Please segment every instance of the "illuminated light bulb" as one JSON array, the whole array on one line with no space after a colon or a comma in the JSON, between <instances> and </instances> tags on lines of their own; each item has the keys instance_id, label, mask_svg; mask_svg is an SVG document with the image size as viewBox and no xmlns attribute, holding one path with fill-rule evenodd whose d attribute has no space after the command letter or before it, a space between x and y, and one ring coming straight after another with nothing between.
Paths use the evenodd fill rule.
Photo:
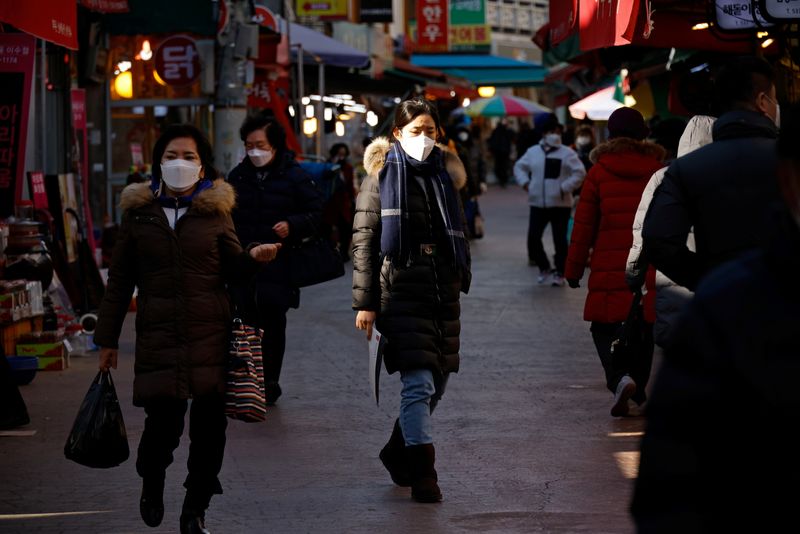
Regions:
<instances>
[{"instance_id":1,"label":"illuminated light bulb","mask_svg":"<svg viewBox=\"0 0 800 534\"><path fill-rule=\"evenodd\" d=\"M115 90L118 95L123 98L133 98L132 77L132 73L129 71L125 71L116 76L114 83Z\"/></svg>"},{"instance_id":2,"label":"illuminated light bulb","mask_svg":"<svg viewBox=\"0 0 800 534\"><path fill-rule=\"evenodd\" d=\"M305 109L305 113L306 117L313 118L314 116L314 106L310 105L307 105Z\"/></svg>"},{"instance_id":3,"label":"illuminated light bulb","mask_svg":"<svg viewBox=\"0 0 800 534\"><path fill-rule=\"evenodd\" d=\"M316 118L311 118L303 120L303 133L309 137L316 133L318 127Z\"/></svg>"},{"instance_id":4,"label":"illuminated light bulb","mask_svg":"<svg viewBox=\"0 0 800 534\"><path fill-rule=\"evenodd\" d=\"M145 39L142 44L142 48L138 55L141 60L146 61L150 60L152 58L153 54L149 40Z\"/></svg>"},{"instance_id":5,"label":"illuminated light bulb","mask_svg":"<svg viewBox=\"0 0 800 534\"><path fill-rule=\"evenodd\" d=\"M483 98L490 98L495 95L496 90L495 87L491 86L483 86L478 88L478 94Z\"/></svg>"},{"instance_id":6,"label":"illuminated light bulb","mask_svg":"<svg viewBox=\"0 0 800 534\"><path fill-rule=\"evenodd\" d=\"M337 121L335 125L335 132L337 136L342 137L345 135L345 125L342 121Z\"/></svg>"}]
</instances>

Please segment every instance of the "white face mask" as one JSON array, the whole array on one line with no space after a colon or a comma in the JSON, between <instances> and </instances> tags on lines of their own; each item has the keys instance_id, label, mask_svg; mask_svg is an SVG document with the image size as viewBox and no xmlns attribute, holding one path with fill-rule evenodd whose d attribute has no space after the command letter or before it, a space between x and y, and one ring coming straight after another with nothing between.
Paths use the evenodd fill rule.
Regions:
<instances>
[{"instance_id":1,"label":"white face mask","mask_svg":"<svg viewBox=\"0 0 800 534\"><path fill-rule=\"evenodd\" d=\"M273 158L273 152L269 150L253 149L246 152L254 166L258 167L262 167L270 163Z\"/></svg>"},{"instance_id":2,"label":"white face mask","mask_svg":"<svg viewBox=\"0 0 800 534\"><path fill-rule=\"evenodd\" d=\"M591 142L591 138L589 137L584 136L580 136L576 138L576 145L579 146L588 146Z\"/></svg>"},{"instance_id":3,"label":"white face mask","mask_svg":"<svg viewBox=\"0 0 800 534\"><path fill-rule=\"evenodd\" d=\"M408 156L419 161L424 161L429 156L435 145L435 141L427 136L421 134L416 136L410 137L403 136L400 141L401 146Z\"/></svg>"},{"instance_id":4,"label":"white face mask","mask_svg":"<svg viewBox=\"0 0 800 534\"><path fill-rule=\"evenodd\" d=\"M189 190L192 187L199 181L199 174L202 167L192 162L181 159L174 159L160 164L161 169L162 179L169 188L173 191L179 193Z\"/></svg>"},{"instance_id":5,"label":"white face mask","mask_svg":"<svg viewBox=\"0 0 800 534\"><path fill-rule=\"evenodd\" d=\"M546 144L552 147L557 147L561 146L562 142L562 138L560 134L556 133L549 133L544 136L544 140Z\"/></svg>"}]
</instances>

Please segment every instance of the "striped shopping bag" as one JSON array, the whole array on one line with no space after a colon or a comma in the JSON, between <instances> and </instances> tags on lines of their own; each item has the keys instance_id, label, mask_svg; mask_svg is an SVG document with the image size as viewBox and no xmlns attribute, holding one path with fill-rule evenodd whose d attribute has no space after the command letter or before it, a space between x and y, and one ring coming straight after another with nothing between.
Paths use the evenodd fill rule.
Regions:
<instances>
[{"instance_id":1,"label":"striped shopping bag","mask_svg":"<svg viewBox=\"0 0 800 534\"><path fill-rule=\"evenodd\" d=\"M227 366L226 401L226 415L231 418L249 422L260 422L266 419L266 405L261 342L263 331L244 324L241 319L234 319Z\"/></svg>"}]
</instances>

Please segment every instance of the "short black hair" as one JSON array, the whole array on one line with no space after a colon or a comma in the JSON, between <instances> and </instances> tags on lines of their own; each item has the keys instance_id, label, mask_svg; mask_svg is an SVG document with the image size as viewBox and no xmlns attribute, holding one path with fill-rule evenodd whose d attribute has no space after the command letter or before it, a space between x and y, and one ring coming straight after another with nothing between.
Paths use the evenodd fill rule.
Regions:
<instances>
[{"instance_id":1,"label":"short black hair","mask_svg":"<svg viewBox=\"0 0 800 534\"><path fill-rule=\"evenodd\" d=\"M264 115L253 115L246 118L239 130L241 140L245 142L248 135L256 130L263 129L270 145L277 151L284 151L286 148L286 133L283 127L273 119Z\"/></svg>"},{"instance_id":2,"label":"short black hair","mask_svg":"<svg viewBox=\"0 0 800 534\"><path fill-rule=\"evenodd\" d=\"M342 147L346 150L346 157L349 157L350 153L350 150L346 143L337 143L330 147L329 153L330 157L334 157Z\"/></svg>"},{"instance_id":3,"label":"short black hair","mask_svg":"<svg viewBox=\"0 0 800 534\"><path fill-rule=\"evenodd\" d=\"M404 101L397 107L394 117L394 127L400 130L419 116L426 115L430 115L434 122L437 134L441 136L441 125L438 112L436 108L430 101L420 98L417 98Z\"/></svg>"},{"instance_id":4,"label":"short black hair","mask_svg":"<svg viewBox=\"0 0 800 534\"><path fill-rule=\"evenodd\" d=\"M736 109L749 109L754 103L759 93L769 91L775 84L775 71L765 59L754 56L742 56L733 59L722 66L715 77L715 93L722 112L730 111Z\"/></svg>"},{"instance_id":5,"label":"short black hair","mask_svg":"<svg viewBox=\"0 0 800 534\"><path fill-rule=\"evenodd\" d=\"M206 135L193 125L187 124L175 124L166 128L155 144L153 150L152 163L152 173L155 178L161 180L161 171L160 164L167 147L172 140L180 138L191 138L196 142L198 152L204 172L204 179L213 180L220 176L213 164L213 151L210 143Z\"/></svg>"}]
</instances>

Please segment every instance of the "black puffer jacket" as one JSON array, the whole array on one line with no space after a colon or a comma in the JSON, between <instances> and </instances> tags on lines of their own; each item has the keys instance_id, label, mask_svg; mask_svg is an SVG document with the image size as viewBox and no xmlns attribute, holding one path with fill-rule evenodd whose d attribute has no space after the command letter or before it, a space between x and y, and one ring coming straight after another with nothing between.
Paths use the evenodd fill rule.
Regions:
<instances>
[{"instance_id":1,"label":"black puffer jacket","mask_svg":"<svg viewBox=\"0 0 800 534\"><path fill-rule=\"evenodd\" d=\"M721 116L713 126L713 142L672 162L655 194L646 215L642 231L644 253L651 264L680 285L694 290L702 276L718 265L735 258L743 252L763 244L768 236L768 215L774 205L780 202L776 173L777 163L775 145L777 130L772 121L759 113L748 111L732 111ZM696 253L687 249L687 236L693 226L696 243Z\"/></svg>"},{"instance_id":2,"label":"black puffer jacket","mask_svg":"<svg viewBox=\"0 0 800 534\"><path fill-rule=\"evenodd\" d=\"M408 196L408 219L412 256L408 264L400 265L380 256L381 209L378 176L390 147L388 139L379 137L365 151L365 166L370 176L364 183L356 202L353 243L353 309L378 311L376 326L388 341L384 357L388 373L425 368L440 374L459 371L460 308L459 293L468 290L471 274L455 269L453 259L445 253L451 247L435 229L443 224L436 205L429 206L423 186L414 179L409 179ZM466 184L466 173L458 156L444 149L441 153L455 187L459 189ZM418 253L422 243L436 243L438 256L428 256Z\"/></svg>"},{"instance_id":3,"label":"black puffer jacket","mask_svg":"<svg viewBox=\"0 0 800 534\"><path fill-rule=\"evenodd\" d=\"M322 209L322 197L311 178L296 162L292 153L279 153L271 164L261 169L255 167L247 156L229 175L228 182L236 189L237 205L233 212L233 219L238 237L244 246L253 243L285 243L276 259L264 267L258 274L256 297L257 301L273 307L286 309L299 307L299 290L290 283L290 247L318 231ZM286 240L281 239L272 229L275 224L282 221L289 221L290 233ZM251 290L239 287L239 296Z\"/></svg>"},{"instance_id":4,"label":"black puffer jacket","mask_svg":"<svg viewBox=\"0 0 800 534\"><path fill-rule=\"evenodd\" d=\"M129 185L122 193L121 204L124 214L114 251L108 286L101 306L94 338L98 346L116 348L124 319L129 308L134 287L138 287L136 325L134 404L141 407L150 399L166 397L186 398L225 390L225 365L231 325L231 311L225 282L253 277L259 265L244 251L235 235L230 215L235 199L233 189L221 179L195 196L188 211L178 222L174 231L170 228L162 206L155 200L149 183Z\"/></svg>"}]
</instances>

